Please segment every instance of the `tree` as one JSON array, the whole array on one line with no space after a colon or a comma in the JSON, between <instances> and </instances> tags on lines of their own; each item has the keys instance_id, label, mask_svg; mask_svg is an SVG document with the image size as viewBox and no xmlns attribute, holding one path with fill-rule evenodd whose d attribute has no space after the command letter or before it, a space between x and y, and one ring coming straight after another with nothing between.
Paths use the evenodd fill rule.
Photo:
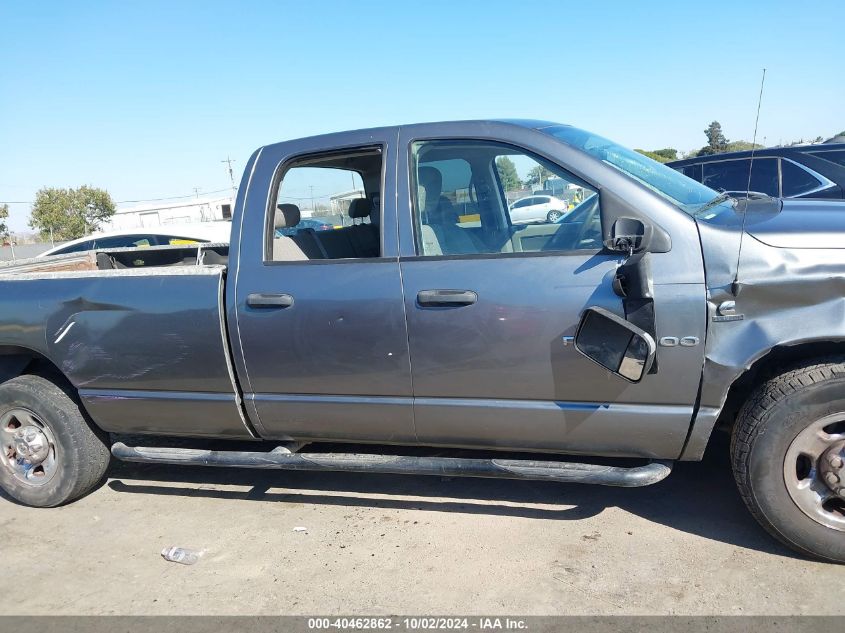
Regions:
<instances>
[{"instance_id":1,"label":"tree","mask_svg":"<svg viewBox=\"0 0 845 633\"><path fill-rule=\"evenodd\" d=\"M37 192L28 226L40 231L42 239L52 238L59 241L77 239L98 229L101 223L112 217L115 212L115 204L107 191L85 185L77 189L43 188Z\"/></svg>"},{"instance_id":2,"label":"tree","mask_svg":"<svg viewBox=\"0 0 845 633\"><path fill-rule=\"evenodd\" d=\"M9 214L9 209L8 204L0 205L0 239L9 235L8 227L5 221Z\"/></svg>"},{"instance_id":3,"label":"tree","mask_svg":"<svg viewBox=\"0 0 845 633\"><path fill-rule=\"evenodd\" d=\"M635 151L640 153L659 162L664 163L678 159L677 150L669 148L651 151L639 149L635 149Z\"/></svg>"},{"instance_id":4,"label":"tree","mask_svg":"<svg viewBox=\"0 0 845 633\"><path fill-rule=\"evenodd\" d=\"M496 166L500 180L505 191L518 190L522 184L519 178L516 167L512 160L506 156L501 156L496 159Z\"/></svg>"},{"instance_id":5,"label":"tree","mask_svg":"<svg viewBox=\"0 0 845 633\"><path fill-rule=\"evenodd\" d=\"M548 179L549 179L555 176L550 170L543 166L538 164L529 171L525 183L527 186L541 185Z\"/></svg>"},{"instance_id":6,"label":"tree","mask_svg":"<svg viewBox=\"0 0 845 633\"><path fill-rule=\"evenodd\" d=\"M730 152L739 151L748 151L752 149L761 149L765 147L760 144L756 144L746 141L740 140L738 141L732 141L727 144L726 151Z\"/></svg>"},{"instance_id":7,"label":"tree","mask_svg":"<svg viewBox=\"0 0 845 633\"><path fill-rule=\"evenodd\" d=\"M713 121L704 131L709 143L697 152L698 157L726 152L729 140L724 135L719 121Z\"/></svg>"}]
</instances>

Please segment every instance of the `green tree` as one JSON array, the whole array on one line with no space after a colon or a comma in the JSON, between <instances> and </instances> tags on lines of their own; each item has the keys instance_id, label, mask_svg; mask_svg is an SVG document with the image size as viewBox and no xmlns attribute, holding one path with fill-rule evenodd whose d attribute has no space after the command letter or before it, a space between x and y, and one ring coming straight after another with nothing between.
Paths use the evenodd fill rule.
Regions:
<instances>
[{"instance_id":1,"label":"green tree","mask_svg":"<svg viewBox=\"0 0 845 633\"><path fill-rule=\"evenodd\" d=\"M708 141L708 144L698 151L697 155L702 156L716 154L726 152L729 141L724 135L719 121L713 121L704 131Z\"/></svg>"},{"instance_id":2,"label":"green tree","mask_svg":"<svg viewBox=\"0 0 845 633\"><path fill-rule=\"evenodd\" d=\"M732 141L727 144L726 151L730 152L739 151L748 151L752 149L762 149L764 146L760 144L756 144L746 141L740 140L738 141Z\"/></svg>"},{"instance_id":3,"label":"green tree","mask_svg":"<svg viewBox=\"0 0 845 633\"><path fill-rule=\"evenodd\" d=\"M115 204L107 191L85 185L77 189L43 188L37 192L29 222L29 226L40 231L42 239L48 239L52 235L53 239L61 241L77 239L98 229L101 223L112 217L115 212Z\"/></svg>"},{"instance_id":4,"label":"green tree","mask_svg":"<svg viewBox=\"0 0 845 633\"><path fill-rule=\"evenodd\" d=\"M543 166L538 164L530 170L529 170L525 184L529 186L533 186L537 185L542 186L546 180L554 177L554 174L550 170Z\"/></svg>"},{"instance_id":5,"label":"green tree","mask_svg":"<svg viewBox=\"0 0 845 633\"><path fill-rule=\"evenodd\" d=\"M519 178L516 167L512 160L506 156L501 156L496 159L496 165L499 177L505 191L518 190L522 184Z\"/></svg>"},{"instance_id":6,"label":"green tree","mask_svg":"<svg viewBox=\"0 0 845 633\"><path fill-rule=\"evenodd\" d=\"M0 239L9 235L8 227L5 221L8 217L9 213L9 208L7 204L2 204L4 205L0 205Z\"/></svg>"},{"instance_id":7,"label":"green tree","mask_svg":"<svg viewBox=\"0 0 845 633\"><path fill-rule=\"evenodd\" d=\"M635 149L635 151L644 155L658 162L665 163L673 160L677 160L677 150L669 149L650 151L639 149Z\"/></svg>"}]
</instances>

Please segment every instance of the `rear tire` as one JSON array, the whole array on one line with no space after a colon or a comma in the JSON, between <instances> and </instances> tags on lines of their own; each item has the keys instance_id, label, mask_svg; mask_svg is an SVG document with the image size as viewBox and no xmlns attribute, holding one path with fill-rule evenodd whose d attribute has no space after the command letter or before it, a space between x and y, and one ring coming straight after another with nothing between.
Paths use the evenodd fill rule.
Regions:
<instances>
[{"instance_id":1,"label":"rear tire","mask_svg":"<svg viewBox=\"0 0 845 633\"><path fill-rule=\"evenodd\" d=\"M755 390L741 409L734 427L731 446L733 472L742 498L754 516L765 529L786 545L804 555L828 562L845 563L845 479L840 456L845 455L845 364L838 359L830 359L826 362L805 363L772 378Z\"/></svg>"},{"instance_id":2,"label":"rear tire","mask_svg":"<svg viewBox=\"0 0 845 633\"><path fill-rule=\"evenodd\" d=\"M556 210L552 210L547 213L546 219L548 223L554 223L558 221L564 214L563 212Z\"/></svg>"},{"instance_id":3,"label":"rear tire","mask_svg":"<svg viewBox=\"0 0 845 633\"><path fill-rule=\"evenodd\" d=\"M0 486L7 494L22 504L38 507L54 507L74 500L93 490L102 479L109 465L110 457L106 434L94 427L73 397L70 388L37 375L24 375L0 384Z\"/></svg>"}]
</instances>

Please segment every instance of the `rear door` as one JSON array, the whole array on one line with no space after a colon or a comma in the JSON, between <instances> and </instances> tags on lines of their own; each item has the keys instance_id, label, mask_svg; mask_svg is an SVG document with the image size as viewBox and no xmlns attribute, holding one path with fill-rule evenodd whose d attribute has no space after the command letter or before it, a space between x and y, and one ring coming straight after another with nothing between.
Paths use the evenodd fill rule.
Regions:
<instances>
[{"instance_id":1,"label":"rear door","mask_svg":"<svg viewBox=\"0 0 845 633\"><path fill-rule=\"evenodd\" d=\"M691 418L701 372L706 311L700 251L693 221L681 213L671 252L654 256L657 337L668 337L659 355L659 372L632 386L577 353L571 342L584 307L600 306L623 315L622 302L610 286L621 257L602 249L600 205L613 194L577 175L563 161L552 163L554 145L541 141L529 146L525 128L501 128L494 137L484 128L469 136L460 126L403 129L400 135L400 206L400 221L401 261L412 364L417 435L422 443L676 458L682 448ZM562 222L514 226L508 217L504 190L495 164L504 156L514 163L522 180L541 166L567 182L579 203ZM466 228L447 223L456 202L469 198L482 225L469 237ZM696 346L669 347L682 336ZM429 168L441 170L440 178L431 178ZM441 191L428 190L440 180Z\"/></svg>"},{"instance_id":2,"label":"rear door","mask_svg":"<svg viewBox=\"0 0 845 633\"><path fill-rule=\"evenodd\" d=\"M395 209L395 128L320 137L265 147L255 160L237 241L230 256L238 259L235 281L230 286L230 319L237 319L237 332L233 343L247 402L258 431L265 437L282 438L414 442L408 345L397 252ZM365 197L373 209L368 217L351 220L348 211L353 200ZM306 229L298 220L307 216L341 228L319 231ZM285 214L276 213L279 204L285 205Z\"/></svg>"}]
</instances>

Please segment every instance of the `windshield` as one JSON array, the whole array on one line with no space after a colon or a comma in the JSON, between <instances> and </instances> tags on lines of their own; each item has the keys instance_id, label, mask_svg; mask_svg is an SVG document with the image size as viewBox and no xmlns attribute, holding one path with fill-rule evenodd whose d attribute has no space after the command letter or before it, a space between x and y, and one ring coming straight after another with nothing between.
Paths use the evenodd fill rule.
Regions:
<instances>
[{"instance_id":1,"label":"windshield","mask_svg":"<svg viewBox=\"0 0 845 633\"><path fill-rule=\"evenodd\" d=\"M715 191L705 186L673 169L632 150L626 148L604 138L570 126L561 125L548 127L540 130L557 138L566 143L591 155L621 171L670 201L690 215L694 215L705 207L710 208L719 194Z\"/></svg>"}]
</instances>

